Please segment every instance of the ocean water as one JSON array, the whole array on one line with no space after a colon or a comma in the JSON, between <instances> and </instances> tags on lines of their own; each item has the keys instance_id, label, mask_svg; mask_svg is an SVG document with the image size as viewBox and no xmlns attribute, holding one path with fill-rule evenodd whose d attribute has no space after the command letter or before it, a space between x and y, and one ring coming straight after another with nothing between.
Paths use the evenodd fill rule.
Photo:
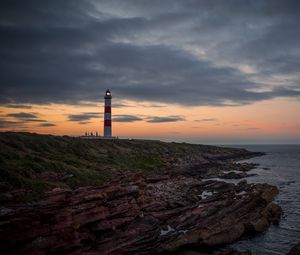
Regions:
<instances>
[{"instance_id":1,"label":"ocean water","mask_svg":"<svg viewBox=\"0 0 300 255\"><path fill-rule=\"evenodd\" d=\"M254 255L287 254L291 247L300 241L300 145L245 145L243 146L233 146L247 149L251 151L255 151L266 152L267 154L263 156L242 161L247 162L256 163L260 165L251 171L251 173L256 173L256 176L245 178L249 183L268 183L277 186L279 190L279 194L276 198L275 202L281 206L284 212L282 217L278 226L272 225L268 230L261 234L254 237L248 237L234 244L233 247L243 250L250 249Z\"/></svg>"}]
</instances>

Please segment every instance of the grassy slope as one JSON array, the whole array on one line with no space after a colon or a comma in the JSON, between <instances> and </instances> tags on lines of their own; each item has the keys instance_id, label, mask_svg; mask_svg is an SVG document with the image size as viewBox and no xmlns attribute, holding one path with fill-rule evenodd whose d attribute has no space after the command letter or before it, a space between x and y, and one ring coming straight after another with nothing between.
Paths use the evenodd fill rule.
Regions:
<instances>
[{"instance_id":1,"label":"grassy slope","mask_svg":"<svg viewBox=\"0 0 300 255\"><path fill-rule=\"evenodd\" d=\"M196 145L177 143L167 143L156 141L130 140L87 140L65 136L61 137L48 135L40 135L28 133L20 133L6 132L0 134L0 188L5 189L20 188L31 190L35 193L39 193L54 187L69 187L74 188L87 185L98 185L110 181L128 180L132 174L140 174L150 175L156 173L165 167L171 158L183 158L189 155L197 153L210 153L225 152L232 149L221 148L212 146Z\"/></svg>"}]
</instances>

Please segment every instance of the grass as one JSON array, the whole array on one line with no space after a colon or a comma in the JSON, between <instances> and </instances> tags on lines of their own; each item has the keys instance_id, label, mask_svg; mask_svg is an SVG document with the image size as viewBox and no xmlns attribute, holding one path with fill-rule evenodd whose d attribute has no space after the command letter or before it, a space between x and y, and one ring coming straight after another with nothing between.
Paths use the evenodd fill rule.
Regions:
<instances>
[{"instance_id":1,"label":"grass","mask_svg":"<svg viewBox=\"0 0 300 255\"><path fill-rule=\"evenodd\" d=\"M87 140L65 136L61 137L48 135L42 135L27 133L4 132L0 134L0 184L9 190L14 189L24 189L32 191L33 197L55 187L63 187L76 188L81 186L96 185L100 185L112 181L117 181L128 184L129 178L136 174L149 175L154 175L160 172L171 159L182 158L184 159L196 154L212 154L222 152L227 153L235 149L222 148L213 146L199 145L195 145L183 143L166 143L158 141L132 140Z\"/></svg>"}]
</instances>

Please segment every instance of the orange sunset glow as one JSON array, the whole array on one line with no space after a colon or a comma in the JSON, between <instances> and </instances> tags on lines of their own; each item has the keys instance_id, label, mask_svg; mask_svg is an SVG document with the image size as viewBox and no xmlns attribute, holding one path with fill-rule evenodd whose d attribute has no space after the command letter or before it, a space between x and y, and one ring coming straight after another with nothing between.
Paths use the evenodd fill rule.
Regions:
<instances>
[{"instance_id":1,"label":"orange sunset glow","mask_svg":"<svg viewBox=\"0 0 300 255\"><path fill-rule=\"evenodd\" d=\"M121 138L144 138L180 141L218 143L219 142L229 143L230 141L239 142L253 142L257 143L262 142L299 142L300 132L300 119L298 116L300 108L300 104L297 100L278 99L274 99L243 106L211 107L206 106L184 107L180 105L159 103L154 106L152 102L120 101L124 106L114 108L114 100L112 104L113 134ZM74 105L52 104L48 105L27 105L31 109L24 109L22 112L35 115L42 121L40 122L35 119L27 121L18 120L14 117L7 118L7 121L13 123L7 128L3 128L3 131L27 131L45 134L80 136L87 132L99 132L102 136L103 130L103 99L99 99L99 103L95 105L91 105L87 104L78 106ZM71 121L68 116L72 113L72 115L80 115L86 113L96 113L98 112L100 116L95 116L83 122L77 121ZM154 123L149 122L152 116L176 116L182 118L177 121L170 121ZM8 108L2 105L0 114L8 116L11 114L20 113L19 109ZM117 121L114 116L136 116L141 119L128 122ZM51 123L49 126L42 124Z\"/></svg>"}]
</instances>

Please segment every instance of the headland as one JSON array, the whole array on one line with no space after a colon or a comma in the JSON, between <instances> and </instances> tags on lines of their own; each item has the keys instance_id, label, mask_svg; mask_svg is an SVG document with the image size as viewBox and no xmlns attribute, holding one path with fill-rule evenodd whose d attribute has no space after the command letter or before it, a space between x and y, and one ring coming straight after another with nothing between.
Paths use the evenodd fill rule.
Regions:
<instances>
[{"instance_id":1,"label":"headland","mask_svg":"<svg viewBox=\"0 0 300 255\"><path fill-rule=\"evenodd\" d=\"M0 192L0 250L8 254L244 254L231 249L227 245L246 235L263 232L272 224L278 223L282 209L272 201L278 192L276 187L266 184L249 184L238 179L248 176L253 164L237 163L238 160L262 155L262 154L239 149L181 143L167 143L159 141L133 140L93 140L26 133L0 132ZM236 183L221 181L227 179L237 179Z\"/></svg>"}]
</instances>

